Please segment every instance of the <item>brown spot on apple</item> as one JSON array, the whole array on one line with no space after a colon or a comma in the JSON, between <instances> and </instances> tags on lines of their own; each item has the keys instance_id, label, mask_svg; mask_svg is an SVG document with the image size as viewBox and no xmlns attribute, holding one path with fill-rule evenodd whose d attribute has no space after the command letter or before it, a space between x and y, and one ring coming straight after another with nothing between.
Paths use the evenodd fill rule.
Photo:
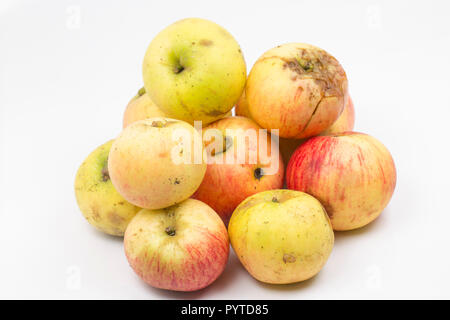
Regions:
<instances>
[{"instance_id":1,"label":"brown spot on apple","mask_svg":"<svg viewBox=\"0 0 450 320\"><path fill-rule=\"evenodd\" d=\"M213 41L208 39L201 39L199 42L200 45L205 46L211 46L213 43Z\"/></svg>"},{"instance_id":2,"label":"brown spot on apple","mask_svg":"<svg viewBox=\"0 0 450 320\"><path fill-rule=\"evenodd\" d=\"M295 256L294 256L290 254L284 254L283 257L283 262L286 263L294 263L296 260Z\"/></svg>"}]
</instances>

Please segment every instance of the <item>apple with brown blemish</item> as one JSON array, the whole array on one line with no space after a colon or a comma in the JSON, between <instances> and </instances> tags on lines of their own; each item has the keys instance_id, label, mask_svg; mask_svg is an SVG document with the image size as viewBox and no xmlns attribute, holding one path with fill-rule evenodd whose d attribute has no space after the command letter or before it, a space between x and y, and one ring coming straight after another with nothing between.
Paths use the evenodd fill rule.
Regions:
<instances>
[{"instance_id":1,"label":"apple with brown blemish","mask_svg":"<svg viewBox=\"0 0 450 320\"><path fill-rule=\"evenodd\" d=\"M140 209L125 200L116 190L110 180L108 169L108 155L114 140L110 140L93 151L80 166L77 172L74 186L77 203L83 215L89 223L99 230L108 234L116 236L123 236L127 225Z\"/></svg>"},{"instance_id":2,"label":"apple with brown blemish","mask_svg":"<svg viewBox=\"0 0 450 320\"><path fill-rule=\"evenodd\" d=\"M200 185L206 170L206 164L202 158L202 146L200 134L189 124L183 121L166 118L151 118L135 122L125 128L112 145L109 155L108 168L111 181L119 193L128 201L142 208L155 209L167 207L183 201L190 197Z\"/></svg>"},{"instance_id":3,"label":"apple with brown blemish","mask_svg":"<svg viewBox=\"0 0 450 320\"><path fill-rule=\"evenodd\" d=\"M334 236L330 221L325 210L318 200L312 196L305 193L291 190L271 190L256 194L248 198L239 205L232 215L228 229L231 244L239 259L248 272L259 281L275 284L287 284L306 280L316 275L325 264L332 250L334 242Z\"/></svg>"},{"instance_id":4,"label":"apple with brown blemish","mask_svg":"<svg viewBox=\"0 0 450 320\"><path fill-rule=\"evenodd\" d=\"M249 196L262 191L281 188L283 184L284 174L284 165L275 142L269 133L263 134L260 127L251 119L243 117L227 117L211 124L203 130L203 136L209 161L204 179L193 197L210 205L219 215L227 226L231 213L243 200ZM216 137L207 134L216 131L221 134ZM260 146L263 142L266 146L265 150Z\"/></svg>"},{"instance_id":5,"label":"apple with brown blemish","mask_svg":"<svg viewBox=\"0 0 450 320\"><path fill-rule=\"evenodd\" d=\"M164 209L154 210L143 210L139 212L129 225L125 233L124 242L126 256L131 266L141 279L153 287L177 291L192 291L199 290L209 285L218 278L225 268L229 253L229 242L226 228L217 214L207 205L195 199L189 199L181 203Z\"/></svg>"},{"instance_id":6,"label":"apple with brown blemish","mask_svg":"<svg viewBox=\"0 0 450 320\"><path fill-rule=\"evenodd\" d=\"M367 134L352 132L345 132L332 135L313 137L303 144L295 151L289 162L286 175L286 182L289 189L302 191L312 195L321 201L330 217L334 230L351 230L365 226L377 218L390 201L396 185L396 170L392 156L386 147L376 139Z\"/></svg>"},{"instance_id":7,"label":"apple with brown blemish","mask_svg":"<svg viewBox=\"0 0 450 320\"><path fill-rule=\"evenodd\" d=\"M245 91L248 107L253 119L261 126L268 129L279 129L279 137L300 139L317 135L329 127L336 121L343 110L348 94L347 78L344 70L337 60L327 52L315 46L299 43L289 43L272 49L263 54L256 62L252 68L247 80Z\"/></svg>"}]
</instances>

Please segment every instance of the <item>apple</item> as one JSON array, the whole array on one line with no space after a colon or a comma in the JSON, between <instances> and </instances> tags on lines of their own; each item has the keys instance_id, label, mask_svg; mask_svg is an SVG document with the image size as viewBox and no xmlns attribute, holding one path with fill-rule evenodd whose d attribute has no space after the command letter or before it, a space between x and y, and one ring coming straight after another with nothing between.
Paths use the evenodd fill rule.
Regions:
<instances>
[{"instance_id":1,"label":"apple","mask_svg":"<svg viewBox=\"0 0 450 320\"><path fill-rule=\"evenodd\" d=\"M280 137L297 139L310 137L319 134L333 124L342 112L348 93L347 77L343 68L335 58L325 51L315 46L299 43L289 43L272 49L263 54L256 62L252 68L247 80L245 91L248 107L253 119L262 127L268 129L279 129Z\"/></svg>"},{"instance_id":2,"label":"apple","mask_svg":"<svg viewBox=\"0 0 450 320\"><path fill-rule=\"evenodd\" d=\"M155 117L169 117L164 112L160 110L156 104L154 103L146 92L145 88L141 88L136 96L131 99L126 108L123 118L123 128L127 127L130 124L137 121Z\"/></svg>"},{"instance_id":3,"label":"apple","mask_svg":"<svg viewBox=\"0 0 450 320\"><path fill-rule=\"evenodd\" d=\"M287 188L305 192L314 196L323 204L330 217L334 230L351 230L365 226L377 218L391 199L396 183L396 169L391 154L383 144L374 138L366 134L354 132L346 132L332 135L313 137L299 147L292 156L289 162L286 175Z\"/></svg>"},{"instance_id":4,"label":"apple","mask_svg":"<svg viewBox=\"0 0 450 320\"><path fill-rule=\"evenodd\" d=\"M129 202L140 207L150 209L157 209L167 207L183 201L190 197L200 185L206 170L206 164L202 159L202 152L201 135L189 124L183 121L167 118L151 118L135 122L125 128L113 144L109 156L108 167L111 180L119 193ZM195 159L198 152L195 144L198 139L200 148L200 160Z\"/></svg>"},{"instance_id":5,"label":"apple","mask_svg":"<svg viewBox=\"0 0 450 320\"><path fill-rule=\"evenodd\" d=\"M127 225L140 209L126 201L116 190L111 182L108 171L108 156L113 140L111 140L96 149L86 158L77 171L74 185L77 204L87 221L97 229L108 234L116 236L123 236Z\"/></svg>"},{"instance_id":6,"label":"apple","mask_svg":"<svg viewBox=\"0 0 450 320\"><path fill-rule=\"evenodd\" d=\"M290 190L271 190L258 193L246 199L235 210L231 218L228 229L231 244L239 259L248 272L256 279L265 283L278 284L294 283L308 279L316 275L322 268L326 262L332 250L334 242L334 235L330 221L325 210L318 200L306 193Z\"/></svg>"},{"instance_id":7,"label":"apple","mask_svg":"<svg viewBox=\"0 0 450 320\"><path fill-rule=\"evenodd\" d=\"M206 125L220 118L225 114L230 111L241 95L246 81L246 65L240 48L233 36L220 26L210 21L197 18L190 18L176 22L160 32L151 42L144 57L143 68L144 86L151 98L161 110L173 118L184 120L192 124L194 120L200 120Z\"/></svg>"},{"instance_id":8,"label":"apple","mask_svg":"<svg viewBox=\"0 0 450 320\"><path fill-rule=\"evenodd\" d=\"M181 203L164 209L152 210L144 209L139 212L129 225L126 231L124 239L124 245L126 256L131 266L141 279L153 287L178 291L194 291L206 287L219 277L225 268L229 253L229 242L226 228L217 214L207 205L195 199L189 199Z\"/></svg>"},{"instance_id":9,"label":"apple","mask_svg":"<svg viewBox=\"0 0 450 320\"><path fill-rule=\"evenodd\" d=\"M269 133L265 136L261 136L260 132L261 128L251 119L243 117L229 117L214 122L204 129L203 137L209 159L205 176L200 186L195 193L193 197L206 203L215 210L227 225L233 210L247 197L261 191L282 188L284 175L284 167L282 159L276 146L271 151L273 142ZM221 134L219 143L220 149L212 149L213 136L208 139L206 135L211 130L218 130ZM267 152L263 151L259 147L261 139L266 139ZM254 132L254 139L246 138L246 133ZM245 153L239 162L241 155L236 151L240 148ZM268 161L264 161L263 154L267 155ZM250 152L256 155L252 159Z\"/></svg>"},{"instance_id":10,"label":"apple","mask_svg":"<svg viewBox=\"0 0 450 320\"><path fill-rule=\"evenodd\" d=\"M123 119L123 128L127 127L130 124L137 121L155 117L168 117L168 115L159 109L156 105L150 98L148 94L147 95L144 87L139 90L137 95L131 99L126 108ZM223 116L231 116L231 110Z\"/></svg>"},{"instance_id":11,"label":"apple","mask_svg":"<svg viewBox=\"0 0 450 320\"><path fill-rule=\"evenodd\" d=\"M352 131L354 129L355 117L355 111L353 102L349 94L344 109L342 113L339 117L331 126L321 133L321 135L326 135L339 133L348 131Z\"/></svg>"}]
</instances>

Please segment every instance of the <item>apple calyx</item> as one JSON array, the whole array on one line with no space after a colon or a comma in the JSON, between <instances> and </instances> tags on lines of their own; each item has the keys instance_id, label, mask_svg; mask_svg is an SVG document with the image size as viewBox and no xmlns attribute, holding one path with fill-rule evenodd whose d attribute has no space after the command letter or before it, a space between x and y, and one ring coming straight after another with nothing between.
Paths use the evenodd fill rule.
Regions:
<instances>
[{"instance_id":1,"label":"apple calyx","mask_svg":"<svg viewBox=\"0 0 450 320\"><path fill-rule=\"evenodd\" d=\"M101 171L102 176L102 180L103 182L107 182L110 178L108 168L108 160L106 160Z\"/></svg>"},{"instance_id":2,"label":"apple calyx","mask_svg":"<svg viewBox=\"0 0 450 320\"><path fill-rule=\"evenodd\" d=\"M274 196L271 201L275 203L279 203L279 200Z\"/></svg>"},{"instance_id":3,"label":"apple calyx","mask_svg":"<svg viewBox=\"0 0 450 320\"><path fill-rule=\"evenodd\" d=\"M168 226L170 227L165 228L165 231L167 235L171 236L175 236L176 234L175 228L172 226Z\"/></svg>"},{"instance_id":4,"label":"apple calyx","mask_svg":"<svg viewBox=\"0 0 450 320\"><path fill-rule=\"evenodd\" d=\"M178 74L182 72L182 71L186 69L185 68L182 64L180 60L181 59L177 59L173 68L173 72L176 74Z\"/></svg>"},{"instance_id":5,"label":"apple calyx","mask_svg":"<svg viewBox=\"0 0 450 320\"><path fill-rule=\"evenodd\" d=\"M146 92L145 87L143 87L139 89L137 95L137 97L139 97L143 96Z\"/></svg>"},{"instance_id":6,"label":"apple calyx","mask_svg":"<svg viewBox=\"0 0 450 320\"><path fill-rule=\"evenodd\" d=\"M254 171L254 177L258 180L262 179L261 178L264 174L263 169L258 167L258 169L257 167Z\"/></svg>"},{"instance_id":7,"label":"apple calyx","mask_svg":"<svg viewBox=\"0 0 450 320\"><path fill-rule=\"evenodd\" d=\"M154 122L153 120L151 126L154 127L161 128L165 127L166 123L164 121L156 120Z\"/></svg>"}]
</instances>

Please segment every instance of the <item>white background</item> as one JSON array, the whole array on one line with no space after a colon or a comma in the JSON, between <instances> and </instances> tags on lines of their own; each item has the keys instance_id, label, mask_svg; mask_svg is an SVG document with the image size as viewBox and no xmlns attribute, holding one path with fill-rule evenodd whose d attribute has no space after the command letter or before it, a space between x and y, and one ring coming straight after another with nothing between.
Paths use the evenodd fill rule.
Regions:
<instances>
[{"instance_id":1,"label":"white background","mask_svg":"<svg viewBox=\"0 0 450 320\"><path fill-rule=\"evenodd\" d=\"M450 105L450 6L448 1L219 1L76 1L2 1L0 5L0 113L1 118L0 163L0 298L111 298L140 299L193 298L212 299L419 298L450 298L449 130ZM196 293L175 293L151 288L139 280L126 262L121 239L104 235L96 231L84 220L75 202L73 184L77 168L91 151L120 132L123 112L128 101L142 85L141 64L147 45L160 30L177 20L186 17L203 17L219 23L233 34L242 47L249 71L258 56L268 49L287 42L306 42L322 47L334 55L346 69L356 110L356 130L374 135L390 149L397 165L398 184L391 202L380 218L367 227L353 232L337 233L334 249L324 269L314 279L298 284L279 286L262 284L250 277L232 253L224 274L210 287Z\"/></svg>"}]
</instances>

